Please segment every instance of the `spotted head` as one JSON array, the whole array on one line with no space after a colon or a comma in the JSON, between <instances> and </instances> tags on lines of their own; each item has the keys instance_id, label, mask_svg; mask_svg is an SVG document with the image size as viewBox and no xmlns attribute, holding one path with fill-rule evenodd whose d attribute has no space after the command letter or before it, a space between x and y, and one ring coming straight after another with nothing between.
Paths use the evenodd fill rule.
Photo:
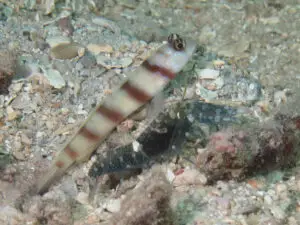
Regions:
<instances>
[{"instance_id":1,"label":"spotted head","mask_svg":"<svg viewBox=\"0 0 300 225\"><path fill-rule=\"evenodd\" d=\"M191 57L196 48L196 42L192 40L188 39L184 39L180 36L177 34L171 34L168 38L167 44L164 45L159 48L156 54L155 54L147 60L152 65L157 65L155 66L161 67L170 72L175 74L180 71L181 71Z\"/></svg>"}]
</instances>

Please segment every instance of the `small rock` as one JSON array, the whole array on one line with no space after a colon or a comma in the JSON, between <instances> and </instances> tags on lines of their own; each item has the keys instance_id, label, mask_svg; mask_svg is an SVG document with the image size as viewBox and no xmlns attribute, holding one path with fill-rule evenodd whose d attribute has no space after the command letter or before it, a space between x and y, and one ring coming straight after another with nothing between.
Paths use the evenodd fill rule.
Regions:
<instances>
[{"instance_id":1,"label":"small rock","mask_svg":"<svg viewBox=\"0 0 300 225\"><path fill-rule=\"evenodd\" d=\"M219 76L220 72L218 70L210 69L204 69L200 70L196 70L196 72L198 75L199 79L215 79Z\"/></svg>"},{"instance_id":2,"label":"small rock","mask_svg":"<svg viewBox=\"0 0 300 225\"><path fill-rule=\"evenodd\" d=\"M70 117L68 119L68 123L72 124L76 123L76 120L74 118Z\"/></svg>"},{"instance_id":3,"label":"small rock","mask_svg":"<svg viewBox=\"0 0 300 225\"><path fill-rule=\"evenodd\" d=\"M112 53L113 51L113 47L107 44L88 44L87 47L88 51L89 51L95 55L97 55L102 52L108 53Z\"/></svg>"},{"instance_id":4,"label":"small rock","mask_svg":"<svg viewBox=\"0 0 300 225\"><path fill-rule=\"evenodd\" d=\"M274 202L273 201L270 195L265 195L264 198L264 202L269 205L270 205Z\"/></svg>"},{"instance_id":5,"label":"small rock","mask_svg":"<svg viewBox=\"0 0 300 225\"><path fill-rule=\"evenodd\" d=\"M216 99L218 97L218 93L215 91L209 90L203 87L199 84L196 84L196 89L195 91L196 95L201 96L201 98L202 98L209 101L210 100Z\"/></svg>"},{"instance_id":6,"label":"small rock","mask_svg":"<svg viewBox=\"0 0 300 225\"><path fill-rule=\"evenodd\" d=\"M206 26L204 26L201 31L200 35L198 39L201 44L207 44L214 40L216 36L216 29L215 31L212 27Z\"/></svg>"},{"instance_id":7,"label":"small rock","mask_svg":"<svg viewBox=\"0 0 300 225\"><path fill-rule=\"evenodd\" d=\"M175 175L172 171L172 170L168 168L166 173L166 177L169 182L172 183L174 180L176 176Z\"/></svg>"},{"instance_id":8,"label":"small rock","mask_svg":"<svg viewBox=\"0 0 300 225\"><path fill-rule=\"evenodd\" d=\"M45 15L48 15L52 13L55 8L55 0L46 0L45 2L44 0Z\"/></svg>"},{"instance_id":9,"label":"small rock","mask_svg":"<svg viewBox=\"0 0 300 225\"><path fill-rule=\"evenodd\" d=\"M39 196L35 196L27 202L25 202L26 211L29 215L39 218L37 217L41 217L43 212L42 211L43 207L43 203L40 197Z\"/></svg>"},{"instance_id":10,"label":"small rock","mask_svg":"<svg viewBox=\"0 0 300 225\"><path fill-rule=\"evenodd\" d=\"M36 0L26 0L24 1L24 5L27 9L31 10L35 9L36 5Z\"/></svg>"},{"instance_id":11,"label":"small rock","mask_svg":"<svg viewBox=\"0 0 300 225\"><path fill-rule=\"evenodd\" d=\"M12 89L14 93L18 93L22 88L23 87L23 83L14 83L12 84L11 84L10 88Z\"/></svg>"},{"instance_id":12,"label":"small rock","mask_svg":"<svg viewBox=\"0 0 300 225\"><path fill-rule=\"evenodd\" d=\"M221 60L214 60L213 63L214 68L217 69L223 69L225 65L225 61Z\"/></svg>"},{"instance_id":13,"label":"small rock","mask_svg":"<svg viewBox=\"0 0 300 225\"><path fill-rule=\"evenodd\" d=\"M72 25L70 16L65 16L67 17L63 17L58 20L58 25L62 32L67 36L72 36L74 31L74 29Z\"/></svg>"},{"instance_id":14,"label":"small rock","mask_svg":"<svg viewBox=\"0 0 300 225\"><path fill-rule=\"evenodd\" d=\"M25 108L28 107L28 106L31 102L32 101L27 93L22 93L20 94L12 101L11 106L15 109L20 109L20 110Z\"/></svg>"},{"instance_id":15,"label":"small rock","mask_svg":"<svg viewBox=\"0 0 300 225\"><path fill-rule=\"evenodd\" d=\"M87 55L89 54L85 55L81 58L80 58L79 62L80 61L84 67L85 68L89 69L97 63L95 57L91 55Z\"/></svg>"},{"instance_id":16,"label":"small rock","mask_svg":"<svg viewBox=\"0 0 300 225\"><path fill-rule=\"evenodd\" d=\"M84 48L79 44L75 42L71 42L73 41L68 37L62 36L54 36L56 37L47 38L46 42L50 45L51 49L50 53L53 58L60 59L69 59L73 58L77 56L82 56L83 53L84 55Z\"/></svg>"},{"instance_id":17,"label":"small rock","mask_svg":"<svg viewBox=\"0 0 300 225\"><path fill-rule=\"evenodd\" d=\"M18 225L21 224L37 224L39 223L35 220L31 218L26 217L26 216L14 208L10 206L0 206L0 224Z\"/></svg>"},{"instance_id":18,"label":"small rock","mask_svg":"<svg viewBox=\"0 0 300 225\"><path fill-rule=\"evenodd\" d=\"M287 190L287 186L285 184L281 183L279 184L277 184L275 188L275 189L277 193L277 194L281 194L282 192L286 192Z\"/></svg>"},{"instance_id":19,"label":"small rock","mask_svg":"<svg viewBox=\"0 0 300 225\"><path fill-rule=\"evenodd\" d=\"M263 24L267 24L271 25L278 24L280 22L280 18L278 17L271 17L267 18L260 18L260 20Z\"/></svg>"},{"instance_id":20,"label":"small rock","mask_svg":"<svg viewBox=\"0 0 300 225\"><path fill-rule=\"evenodd\" d=\"M61 75L59 71L53 69L49 69L44 71L45 72L44 74L45 76L48 80L51 86L53 86L55 88L59 89L64 87L66 83L65 82L65 81Z\"/></svg>"},{"instance_id":21,"label":"small rock","mask_svg":"<svg viewBox=\"0 0 300 225\"><path fill-rule=\"evenodd\" d=\"M277 107L278 106L281 104L283 104L287 102L287 100L286 91L284 90L280 90L282 91L276 91L274 94L274 101Z\"/></svg>"},{"instance_id":22,"label":"small rock","mask_svg":"<svg viewBox=\"0 0 300 225\"><path fill-rule=\"evenodd\" d=\"M93 214L88 215L87 219L85 221L84 225L87 223L88 225L97 224L100 220L99 216L93 213Z\"/></svg>"},{"instance_id":23,"label":"small rock","mask_svg":"<svg viewBox=\"0 0 300 225\"><path fill-rule=\"evenodd\" d=\"M78 50L78 57L80 58L84 56L85 54L85 48L81 47L79 47Z\"/></svg>"},{"instance_id":24,"label":"small rock","mask_svg":"<svg viewBox=\"0 0 300 225\"><path fill-rule=\"evenodd\" d=\"M82 63L78 62L77 62L75 66L75 68L77 71L81 71L83 68L83 67Z\"/></svg>"},{"instance_id":25,"label":"small rock","mask_svg":"<svg viewBox=\"0 0 300 225\"><path fill-rule=\"evenodd\" d=\"M25 160L25 156L24 152L17 150L13 152L13 156L18 160L22 160L21 161Z\"/></svg>"},{"instance_id":26,"label":"small rock","mask_svg":"<svg viewBox=\"0 0 300 225\"><path fill-rule=\"evenodd\" d=\"M231 44L221 47L219 51L218 50L218 55L228 57L244 57L242 56L246 54L244 54L247 49L249 48L250 44L250 40L249 40L245 38L241 38L241 39L233 44Z\"/></svg>"},{"instance_id":27,"label":"small rock","mask_svg":"<svg viewBox=\"0 0 300 225\"><path fill-rule=\"evenodd\" d=\"M131 9L135 9L138 5L138 2L140 1L134 0L122 0L121 2L120 0L120 5L124 6Z\"/></svg>"},{"instance_id":28,"label":"small rock","mask_svg":"<svg viewBox=\"0 0 300 225\"><path fill-rule=\"evenodd\" d=\"M127 57L125 58L123 58L120 60L121 68L125 68L132 64L133 60L131 58Z\"/></svg>"},{"instance_id":29,"label":"small rock","mask_svg":"<svg viewBox=\"0 0 300 225\"><path fill-rule=\"evenodd\" d=\"M120 35L121 31L121 30L115 22L111 20L107 19L103 17L95 17L97 18L93 18L92 21L93 23L98 25L102 27L108 28L109 29L117 35Z\"/></svg>"},{"instance_id":30,"label":"small rock","mask_svg":"<svg viewBox=\"0 0 300 225\"><path fill-rule=\"evenodd\" d=\"M121 203L120 199L110 199L105 205L105 209L109 211L110 212L114 213L120 211Z\"/></svg>"},{"instance_id":31,"label":"small rock","mask_svg":"<svg viewBox=\"0 0 300 225\"><path fill-rule=\"evenodd\" d=\"M296 219L294 219L296 218L292 216L288 218L288 225L298 225L298 223Z\"/></svg>"},{"instance_id":32,"label":"small rock","mask_svg":"<svg viewBox=\"0 0 300 225\"><path fill-rule=\"evenodd\" d=\"M286 216L285 212L278 206L276 205L272 205L270 208L271 212L276 219L284 219Z\"/></svg>"},{"instance_id":33,"label":"small rock","mask_svg":"<svg viewBox=\"0 0 300 225\"><path fill-rule=\"evenodd\" d=\"M223 197L216 197L216 200L218 209L225 210L231 209L230 208L230 199Z\"/></svg>"},{"instance_id":34,"label":"small rock","mask_svg":"<svg viewBox=\"0 0 300 225\"><path fill-rule=\"evenodd\" d=\"M7 114L7 120L10 121L11 121L17 118L18 114L16 110L15 112L14 109L10 106L8 106L6 110Z\"/></svg>"},{"instance_id":35,"label":"small rock","mask_svg":"<svg viewBox=\"0 0 300 225\"><path fill-rule=\"evenodd\" d=\"M71 38L63 36L54 36L56 37L51 37L46 39L46 42L51 46L49 47L54 48L60 45L69 44L72 42Z\"/></svg>"},{"instance_id":36,"label":"small rock","mask_svg":"<svg viewBox=\"0 0 300 225\"><path fill-rule=\"evenodd\" d=\"M31 145L32 143L32 141L23 133L21 133L21 142L26 145Z\"/></svg>"},{"instance_id":37,"label":"small rock","mask_svg":"<svg viewBox=\"0 0 300 225\"><path fill-rule=\"evenodd\" d=\"M175 186L195 185L202 185L206 184L207 180L207 178L197 170L195 169L187 169L182 173L175 177L173 184Z\"/></svg>"},{"instance_id":38,"label":"small rock","mask_svg":"<svg viewBox=\"0 0 300 225\"><path fill-rule=\"evenodd\" d=\"M132 64L132 59L128 57L127 58L117 59L111 59L105 56L101 55L97 55L96 59L98 64L102 66L107 69L118 68L125 68Z\"/></svg>"},{"instance_id":39,"label":"small rock","mask_svg":"<svg viewBox=\"0 0 300 225\"><path fill-rule=\"evenodd\" d=\"M275 186L275 190L278 197L279 196L281 198L286 198L288 196L287 187L286 185L282 183L283 184L278 184Z\"/></svg>"},{"instance_id":40,"label":"small rock","mask_svg":"<svg viewBox=\"0 0 300 225\"><path fill-rule=\"evenodd\" d=\"M89 197L88 194L84 192L79 192L76 198L76 200L80 203L84 205L88 205L89 203L89 199L88 201Z\"/></svg>"},{"instance_id":41,"label":"small rock","mask_svg":"<svg viewBox=\"0 0 300 225\"><path fill-rule=\"evenodd\" d=\"M73 42L72 43L62 44L60 44L52 48L51 49L51 55L53 58L60 59L71 59L77 56L82 57L84 54L85 50L80 44Z\"/></svg>"},{"instance_id":42,"label":"small rock","mask_svg":"<svg viewBox=\"0 0 300 225\"><path fill-rule=\"evenodd\" d=\"M214 86L215 84L216 89L219 89L223 87L225 82L224 83L224 78L222 77L218 77L218 79L217 77L215 81L213 81Z\"/></svg>"}]
</instances>

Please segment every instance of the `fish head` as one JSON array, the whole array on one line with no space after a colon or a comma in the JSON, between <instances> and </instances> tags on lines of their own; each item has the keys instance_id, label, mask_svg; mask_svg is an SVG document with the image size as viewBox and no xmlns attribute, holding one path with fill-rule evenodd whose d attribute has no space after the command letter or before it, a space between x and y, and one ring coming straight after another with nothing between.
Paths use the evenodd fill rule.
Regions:
<instances>
[{"instance_id":1,"label":"fish head","mask_svg":"<svg viewBox=\"0 0 300 225\"><path fill-rule=\"evenodd\" d=\"M163 45L158 49L157 54L153 55L152 57L148 59L148 62L153 65L158 65L156 66L162 67L171 72L175 74L179 72L180 72L190 59L195 51L196 49L196 41L187 38L183 38L177 34L171 34L168 38L168 42Z\"/></svg>"}]
</instances>

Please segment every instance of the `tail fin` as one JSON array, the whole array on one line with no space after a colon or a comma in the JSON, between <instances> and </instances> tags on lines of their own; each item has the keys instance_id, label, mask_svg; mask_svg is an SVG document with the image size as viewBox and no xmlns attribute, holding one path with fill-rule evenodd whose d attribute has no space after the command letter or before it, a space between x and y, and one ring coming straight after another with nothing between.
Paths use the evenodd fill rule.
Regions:
<instances>
[{"instance_id":1,"label":"tail fin","mask_svg":"<svg viewBox=\"0 0 300 225\"><path fill-rule=\"evenodd\" d=\"M68 168L70 168L75 161L67 160L69 161L64 161L64 162L60 159L63 157L60 157L61 153L63 153L65 152L61 152L59 156L58 156L56 160L51 166L46 175L44 176L43 177L38 184L37 189L38 194L42 194L46 192L49 187L54 181L59 179L65 172ZM59 164L63 162L63 165L61 165Z\"/></svg>"}]
</instances>

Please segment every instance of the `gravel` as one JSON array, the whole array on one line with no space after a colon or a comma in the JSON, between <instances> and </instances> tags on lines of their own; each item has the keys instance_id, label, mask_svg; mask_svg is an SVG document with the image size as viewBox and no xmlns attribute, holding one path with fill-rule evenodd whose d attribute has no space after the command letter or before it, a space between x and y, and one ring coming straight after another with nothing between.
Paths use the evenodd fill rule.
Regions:
<instances>
[{"instance_id":1,"label":"gravel","mask_svg":"<svg viewBox=\"0 0 300 225\"><path fill-rule=\"evenodd\" d=\"M168 103L182 98L183 88L187 86L187 97L228 105L236 104L247 106L260 121L267 121L273 115L299 116L298 97L300 62L299 51L300 11L299 2L294 0L280 1L212 0L167 1L149 0L134 1L128 0L106 1L97 0L53 1L17 1L0 1L0 80L5 82L0 84L0 224L111 224L112 217L135 224L140 224L144 214L136 208L130 218L126 218L123 205L137 204L157 224L196 224L285 224L292 225L300 224L300 180L298 162L287 168L255 173L237 180L220 179L211 183L208 175L193 163L172 159L163 163L160 169L166 178L159 173L163 182L156 183L155 176L148 180L153 171L145 168L139 175L130 176L111 174L102 176L93 181L87 174L95 161L95 157L73 168L43 196L34 195L36 180L44 174L55 154L86 118L89 111L112 91L126 78L126 71L134 70L171 32L194 38L199 43L199 51L183 72L181 79L188 79L188 85L180 80L175 81L167 91L166 107L170 107ZM158 215L160 198L164 199L164 215ZM145 203L136 198L134 193L144 196ZM109 148L107 143L99 148L98 152ZM299 129L299 120L294 125ZM148 192L143 193L142 188Z\"/></svg>"}]
</instances>

